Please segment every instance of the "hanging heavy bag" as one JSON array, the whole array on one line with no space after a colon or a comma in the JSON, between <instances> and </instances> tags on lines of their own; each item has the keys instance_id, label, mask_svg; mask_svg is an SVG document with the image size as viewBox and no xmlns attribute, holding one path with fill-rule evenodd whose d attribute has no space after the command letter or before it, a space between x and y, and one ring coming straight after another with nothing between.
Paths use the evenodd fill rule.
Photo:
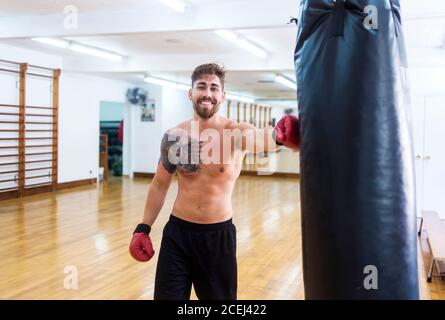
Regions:
<instances>
[{"instance_id":1,"label":"hanging heavy bag","mask_svg":"<svg viewBox=\"0 0 445 320\"><path fill-rule=\"evenodd\" d=\"M306 299L418 299L418 276L417 263L414 164L412 146L410 111L406 79L404 72L406 65L401 22L399 0L313 0L302 0L295 57L301 140L300 152L303 267Z\"/></svg>"}]
</instances>

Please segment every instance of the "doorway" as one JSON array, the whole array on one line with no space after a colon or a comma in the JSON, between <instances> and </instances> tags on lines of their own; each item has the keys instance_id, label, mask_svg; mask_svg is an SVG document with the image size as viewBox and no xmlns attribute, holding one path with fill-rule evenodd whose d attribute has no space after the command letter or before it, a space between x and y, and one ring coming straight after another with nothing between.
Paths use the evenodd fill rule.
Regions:
<instances>
[{"instance_id":1,"label":"doorway","mask_svg":"<svg viewBox=\"0 0 445 320\"><path fill-rule=\"evenodd\" d=\"M99 180L106 180L112 177L122 177L123 173L124 143L123 134L124 136L124 113L125 103L106 101L100 101L100 144L99 167Z\"/></svg>"}]
</instances>

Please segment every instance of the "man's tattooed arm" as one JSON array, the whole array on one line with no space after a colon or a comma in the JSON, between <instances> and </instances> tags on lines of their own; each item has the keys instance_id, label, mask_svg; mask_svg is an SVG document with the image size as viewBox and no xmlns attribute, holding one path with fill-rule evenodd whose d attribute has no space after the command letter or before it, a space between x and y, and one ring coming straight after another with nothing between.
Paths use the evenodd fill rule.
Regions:
<instances>
[{"instance_id":1,"label":"man's tattooed arm","mask_svg":"<svg viewBox=\"0 0 445 320\"><path fill-rule=\"evenodd\" d=\"M197 141L191 141L190 136L174 134L170 132L164 134L161 144L161 152L160 161L166 170L172 175L177 169L182 172L188 174L198 173L201 168L200 153L201 143Z\"/></svg>"},{"instance_id":2,"label":"man's tattooed arm","mask_svg":"<svg viewBox=\"0 0 445 320\"><path fill-rule=\"evenodd\" d=\"M169 141L169 134L168 132L164 134L164 135L161 142L161 150L160 161L165 169L165 170L171 174L174 174L176 170L176 164L171 163L169 160L169 153L170 147L176 143L177 143L176 139L172 141Z\"/></svg>"},{"instance_id":3,"label":"man's tattooed arm","mask_svg":"<svg viewBox=\"0 0 445 320\"><path fill-rule=\"evenodd\" d=\"M189 174L199 173L201 169L201 162L200 155L201 143L198 141L194 141L189 138L187 144L182 146L181 151L182 155L181 156L181 161L178 165L178 169L182 172Z\"/></svg>"}]
</instances>

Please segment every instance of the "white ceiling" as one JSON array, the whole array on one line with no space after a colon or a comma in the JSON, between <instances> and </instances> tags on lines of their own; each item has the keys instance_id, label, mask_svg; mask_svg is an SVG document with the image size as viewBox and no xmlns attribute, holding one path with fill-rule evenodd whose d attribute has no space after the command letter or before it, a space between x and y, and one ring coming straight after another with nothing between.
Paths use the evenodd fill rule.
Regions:
<instances>
[{"instance_id":1,"label":"white ceiling","mask_svg":"<svg viewBox=\"0 0 445 320\"><path fill-rule=\"evenodd\" d=\"M0 0L0 16L12 15L23 16L38 15L59 14L67 6L75 6L79 11L86 12L106 12L133 9L143 10L147 8L163 8L164 6L155 0ZM429 16L440 15L445 12L445 1L439 0L401 0L403 13L408 18L413 18L421 16ZM204 5L221 3L221 0L181 0L188 5L191 10L197 7ZM250 0L225 0L224 4L229 6L234 3L247 2ZM280 4L280 0L275 0L274 2L278 7ZM293 1L298 5L300 0ZM266 1L270 0L257 0L257 2Z\"/></svg>"},{"instance_id":2,"label":"white ceiling","mask_svg":"<svg viewBox=\"0 0 445 320\"><path fill-rule=\"evenodd\" d=\"M143 33L99 36L77 37L65 37L68 39L118 52L124 55L171 54L200 54L205 53L209 55L221 54L221 52L237 54L246 54L244 50L228 42L223 40L212 31L195 31L193 32L151 32ZM269 29L257 29L239 30L238 33L246 37L264 49L269 53L274 53L278 51L293 51L295 44L296 28L292 26Z\"/></svg>"},{"instance_id":3,"label":"white ceiling","mask_svg":"<svg viewBox=\"0 0 445 320\"><path fill-rule=\"evenodd\" d=\"M154 0L11 0L0 0L0 17L8 15L22 16L43 15L58 14L64 11L65 6L75 6L79 11L86 12L107 12L125 10L136 8L143 10L150 9L160 10L165 9L163 5ZM218 0L183 0L189 7L198 6L204 3L208 4L221 2ZM229 3L235 1L244 1L242 0L226 0L225 2Z\"/></svg>"},{"instance_id":4,"label":"white ceiling","mask_svg":"<svg viewBox=\"0 0 445 320\"><path fill-rule=\"evenodd\" d=\"M293 62L293 53L296 35L296 26L286 24L291 16L298 16L298 0L187 0L187 11L182 14L171 10L155 0L0 0L0 42L64 56L64 70L86 72L103 77L140 83L145 73L181 82L188 83L191 70L199 63L213 61L223 63L228 70L226 89L237 93L262 99L295 99L295 91L272 82L275 74L280 73L294 79ZM402 0L403 24L411 67L445 67L445 0ZM99 59L34 42L28 39L35 36L46 36L61 37L118 53L126 57L124 64L103 62ZM266 50L269 55L267 59L259 58L218 37L212 30L221 28L233 29ZM68 5L74 5L79 11L79 27L73 31L63 26L64 8Z\"/></svg>"}]
</instances>

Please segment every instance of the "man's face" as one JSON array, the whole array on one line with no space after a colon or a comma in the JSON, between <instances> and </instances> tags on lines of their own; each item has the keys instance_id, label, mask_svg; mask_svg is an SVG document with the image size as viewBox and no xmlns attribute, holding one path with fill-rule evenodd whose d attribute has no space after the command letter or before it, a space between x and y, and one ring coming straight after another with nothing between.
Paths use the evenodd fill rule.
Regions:
<instances>
[{"instance_id":1,"label":"man's face","mask_svg":"<svg viewBox=\"0 0 445 320\"><path fill-rule=\"evenodd\" d=\"M194 82L193 88L189 90L189 99L193 102L193 107L197 114L203 119L208 119L218 112L220 106L224 101L225 93L224 93L220 79L215 75L203 75Z\"/></svg>"}]
</instances>

